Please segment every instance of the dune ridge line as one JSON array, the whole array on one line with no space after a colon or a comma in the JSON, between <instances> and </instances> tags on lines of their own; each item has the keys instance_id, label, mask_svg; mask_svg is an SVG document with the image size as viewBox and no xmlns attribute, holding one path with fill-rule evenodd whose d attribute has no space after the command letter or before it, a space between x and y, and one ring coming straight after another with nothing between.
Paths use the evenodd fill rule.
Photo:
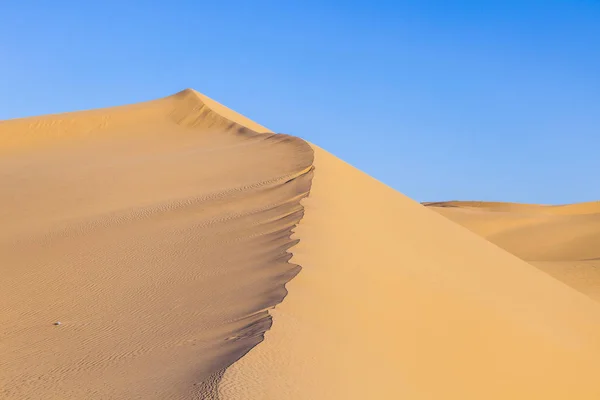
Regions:
<instances>
[{"instance_id":1,"label":"dune ridge line","mask_svg":"<svg viewBox=\"0 0 600 400\"><path fill-rule=\"evenodd\" d=\"M287 135L278 135L190 89L168 97L128 106L0 122L0 180L8 190L0 192L0 266L5 286L0 294L0 397L11 399L150 398L160 399L279 400L361 399L472 400L600 398L600 304L477 233L408 198L316 146ZM594 256L594 204L583 207L553 208L550 223L557 232L575 221L584 241L564 242L560 252L545 253L545 257ZM530 213L513 207L494 216ZM524 221L509 219L511 229ZM465 214L488 212L470 208ZM533 246L526 251L547 251Z\"/></svg>"},{"instance_id":2,"label":"dune ridge line","mask_svg":"<svg viewBox=\"0 0 600 400\"><path fill-rule=\"evenodd\" d=\"M143 103L0 122L0 165L3 186L12 190L0 192L0 259L5 288L0 295L0 397L8 399L152 398L161 399L217 398L216 388L225 368L262 341L273 320L268 311L287 296L286 284L302 267L290 262L290 249L299 242L290 236L305 212L300 202L309 193L313 172L313 149L304 141L289 135L276 134L188 88L174 95Z\"/></svg>"}]
</instances>

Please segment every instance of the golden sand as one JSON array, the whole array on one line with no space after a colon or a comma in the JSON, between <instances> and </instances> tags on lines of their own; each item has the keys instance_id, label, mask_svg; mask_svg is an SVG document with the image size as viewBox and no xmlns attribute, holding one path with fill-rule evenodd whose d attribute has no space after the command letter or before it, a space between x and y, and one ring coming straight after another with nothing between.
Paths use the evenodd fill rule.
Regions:
<instances>
[{"instance_id":1,"label":"golden sand","mask_svg":"<svg viewBox=\"0 0 600 400\"><path fill-rule=\"evenodd\" d=\"M427 206L451 220L456 222L551 275L596 300L600 302L600 202L591 202L554 206L492 202L455 202L428 203Z\"/></svg>"},{"instance_id":2,"label":"golden sand","mask_svg":"<svg viewBox=\"0 0 600 400\"><path fill-rule=\"evenodd\" d=\"M507 251L488 241L486 235L507 233L486 221L484 234L456 217L457 224L398 193L319 148L294 137L276 134L194 91L186 90L170 97L129 106L0 122L0 266L3 279L0 294L0 399L350 399L600 399L600 304L528 263L524 254L541 254L535 238L530 245ZM567 257L595 255L592 227L574 217L595 215L593 204L552 213L568 217L585 235L562 253L546 249L544 262L563 262ZM508 218L507 226L521 229L522 221ZM554 229L559 233L567 223L562 220Z\"/></svg>"}]
</instances>

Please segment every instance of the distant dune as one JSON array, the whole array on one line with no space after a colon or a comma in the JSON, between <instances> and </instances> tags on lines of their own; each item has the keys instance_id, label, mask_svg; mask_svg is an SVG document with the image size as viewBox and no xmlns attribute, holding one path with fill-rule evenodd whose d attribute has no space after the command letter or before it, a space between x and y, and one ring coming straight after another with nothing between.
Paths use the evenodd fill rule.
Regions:
<instances>
[{"instance_id":1,"label":"distant dune","mask_svg":"<svg viewBox=\"0 0 600 400\"><path fill-rule=\"evenodd\" d=\"M425 203L429 208L454 221L550 274L600 302L600 201L556 206L492 202L452 201L450 202Z\"/></svg>"},{"instance_id":2,"label":"distant dune","mask_svg":"<svg viewBox=\"0 0 600 400\"><path fill-rule=\"evenodd\" d=\"M513 216L500 223L467 215L490 213L482 206L423 207L321 149L292 136L276 134L190 89L162 99L128 106L0 122L0 237L0 269L3 279L0 294L0 399L235 399L600 399L600 304L524 261L544 254L543 262L563 262L578 257L594 257L594 203L537 213L539 207L509 206L505 214L521 213L557 232L544 248L536 247L535 232L521 235L532 243L511 249L494 246L492 235L509 239L507 228L518 230L535 225ZM570 246L560 234L568 224L578 233ZM565 242L559 251L551 244Z\"/></svg>"}]
</instances>

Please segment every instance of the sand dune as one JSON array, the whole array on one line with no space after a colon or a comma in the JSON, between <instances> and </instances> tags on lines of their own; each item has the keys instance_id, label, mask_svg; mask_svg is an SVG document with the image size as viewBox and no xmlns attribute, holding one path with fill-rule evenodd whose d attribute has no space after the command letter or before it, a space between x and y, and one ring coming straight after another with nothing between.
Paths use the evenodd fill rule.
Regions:
<instances>
[{"instance_id":1,"label":"sand dune","mask_svg":"<svg viewBox=\"0 0 600 400\"><path fill-rule=\"evenodd\" d=\"M197 92L185 91L169 98L126 107L3 122L0 126L1 141L0 250L2 285L0 296L0 399L146 399L187 398L216 389L203 382L257 344L272 321L265 310L282 300L286 293L283 285L297 273L300 267L288 263L291 229L303 214L299 201L310 187L312 149L301 140L284 135L260 134L212 111Z\"/></svg>"},{"instance_id":2,"label":"sand dune","mask_svg":"<svg viewBox=\"0 0 600 400\"><path fill-rule=\"evenodd\" d=\"M310 197L304 200L305 216L296 230L300 243L294 249L293 261L303 265L303 271L287 285L290 295L272 312L275 323L263 343L227 370L220 386L222 399L338 399L380 398L385 399L596 399L600 394L596 376L600 370L596 360L600 350L600 306L582 295L463 228L448 221L323 151L315 147L315 172Z\"/></svg>"},{"instance_id":3,"label":"sand dune","mask_svg":"<svg viewBox=\"0 0 600 400\"><path fill-rule=\"evenodd\" d=\"M534 399L599 399L600 304L495 245L396 192L317 147L288 135L277 135L189 89L171 97L126 107L0 122L0 180L5 189L0 195L0 265L4 283L0 298L0 397L10 399L192 399Z\"/></svg>"},{"instance_id":4,"label":"sand dune","mask_svg":"<svg viewBox=\"0 0 600 400\"><path fill-rule=\"evenodd\" d=\"M454 202L427 203L428 207L474 232L593 298L600 302L600 202L592 202L554 206L491 202Z\"/></svg>"}]
</instances>

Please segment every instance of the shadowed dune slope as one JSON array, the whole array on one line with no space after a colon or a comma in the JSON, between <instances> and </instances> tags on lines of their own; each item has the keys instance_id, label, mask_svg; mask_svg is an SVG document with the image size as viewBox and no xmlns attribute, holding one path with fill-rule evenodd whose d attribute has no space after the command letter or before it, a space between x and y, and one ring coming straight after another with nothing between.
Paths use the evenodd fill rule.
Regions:
<instances>
[{"instance_id":1,"label":"shadowed dune slope","mask_svg":"<svg viewBox=\"0 0 600 400\"><path fill-rule=\"evenodd\" d=\"M600 202L592 202L553 206L527 204L457 201L449 202L425 203L428 207L451 220L482 236L495 244L532 264L595 299L600 301Z\"/></svg>"},{"instance_id":2,"label":"shadowed dune slope","mask_svg":"<svg viewBox=\"0 0 600 400\"><path fill-rule=\"evenodd\" d=\"M309 198L303 200L305 216L294 232L301 241L294 249L293 261L303 265L303 271L287 285L289 296L273 311L274 325L262 343L228 369L220 384L221 399L458 399L598 399L600 394L597 377L600 372L600 305L505 251L380 183L315 146L315 173Z\"/></svg>"},{"instance_id":3,"label":"shadowed dune slope","mask_svg":"<svg viewBox=\"0 0 600 400\"><path fill-rule=\"evenodd\" d=\"M5 290L0 292L0 397L10 399L306 399L599 399L600 305L475 234L407 198L320 149L287 135L274 135L258 125L189 89L165 99L123 107L11 121L0 122L0 178L5 189L0 196L0 266ZM285 301L270 311L274 324L257 347L271 321L266 311L282 300L289 290Z\"/></svg>"},{"instance_id":4,"label":"shadowed dune slope","mask_svg":"<svg viewBox=\"0 0 600 400\"><path fill-rule=\"evenodd\" d=\"M0 271L3 279L0 294L0 399L170 399L215 398L219 372L261 341L272 320L266 311L286 296L284 285L301 267L288 263L291 230L303 214L299 200L309 192L313 151L303 140L273 133L195 92L187 90L163 99L127 106L0 122Z\"/></svg>"}]
</instances>

